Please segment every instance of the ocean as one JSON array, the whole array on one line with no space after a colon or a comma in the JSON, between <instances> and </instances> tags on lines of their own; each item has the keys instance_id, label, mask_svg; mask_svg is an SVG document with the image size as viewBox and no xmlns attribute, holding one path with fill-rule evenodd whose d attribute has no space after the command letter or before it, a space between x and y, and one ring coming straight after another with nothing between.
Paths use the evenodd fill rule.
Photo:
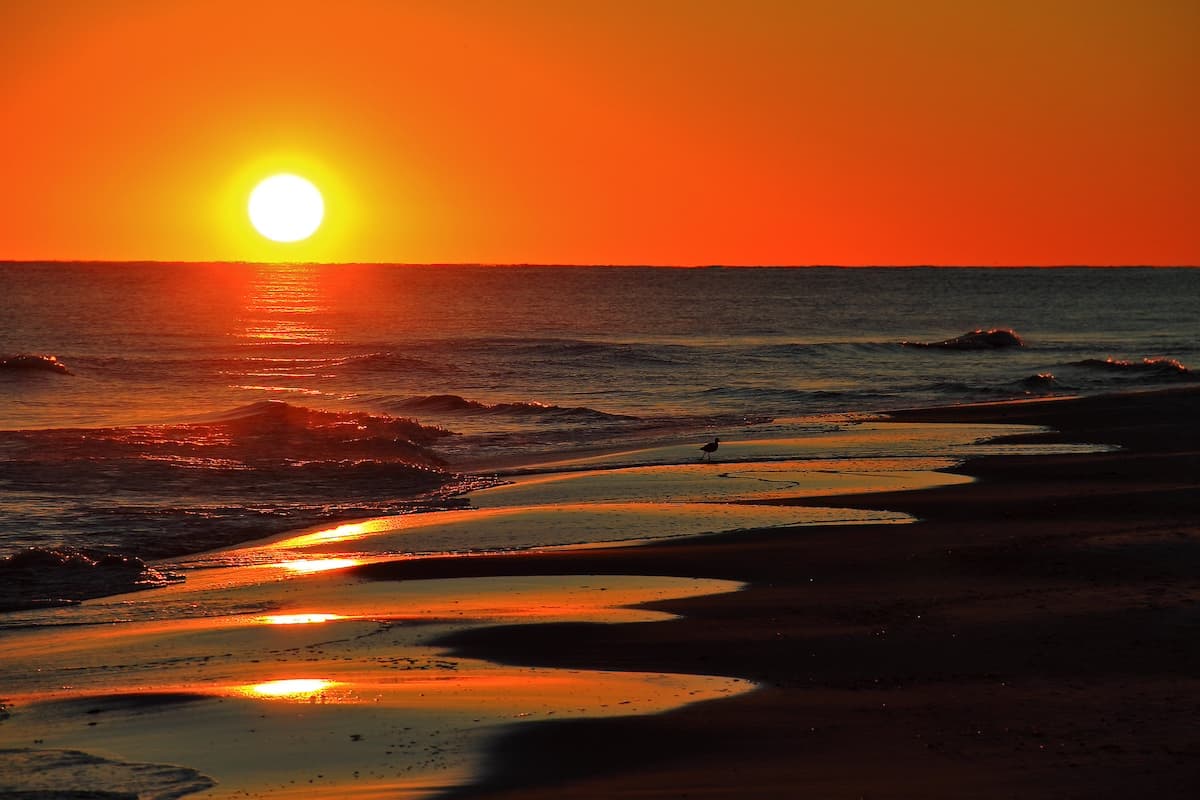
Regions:
<instances>
[{"instance_id":1,"label":"ocean","mask_svg":"<svg viewBox=\"0 0 1200 800\"><path fill-rule=\"evenodd\" d=\"M0 264L0 558L0 568L37 569L74 560L145 574L141 561L199 552L323 522L464 506L461 492L489 484L503 465L678 442L826 432L866 414L905 407L1147 388L1194 381L1200 337L1200 270L1132 268L697 268L188 264Z\"/></svg>"}]
</instances>

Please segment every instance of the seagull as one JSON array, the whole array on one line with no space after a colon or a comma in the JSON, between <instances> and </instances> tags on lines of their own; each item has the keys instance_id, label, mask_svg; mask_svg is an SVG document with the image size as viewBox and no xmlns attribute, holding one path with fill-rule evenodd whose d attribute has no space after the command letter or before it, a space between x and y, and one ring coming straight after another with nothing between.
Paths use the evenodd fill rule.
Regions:
<instances>
[{"instance_id":1,"label":"seagull","mask_svg":"<svg viewBox=\"0 0 1200 800\"><path fill-rule=\"evenodd\" d=\"M711 454L717 450L719 446L719 437L714 437L713 441L703 445L699 448L705 455L701 457L706 459L711 461Z\"/></svg>"}]
</instances>

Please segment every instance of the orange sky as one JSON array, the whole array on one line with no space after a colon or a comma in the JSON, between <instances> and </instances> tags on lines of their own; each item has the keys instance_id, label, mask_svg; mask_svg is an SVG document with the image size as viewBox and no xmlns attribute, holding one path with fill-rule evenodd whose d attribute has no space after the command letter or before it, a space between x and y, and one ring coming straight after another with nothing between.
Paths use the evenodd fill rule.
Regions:
<instances>
[{"instance_id":1,"label":"orange sky","mask_svg":"<svg viewBox=\"0 0 1200 800\"><path fill-rule=\"evenodd\" d=\"M523 263L781 264L1200 264L1200 4L1192 0L728 0L576 0L444 2L195 0L3 0L0 8L0 259L365 261ZM326 193L327 224L307 243L267 243L250 229L243 207L254 182L277 170L303 173Z\"/></svg>"}]
</instances>

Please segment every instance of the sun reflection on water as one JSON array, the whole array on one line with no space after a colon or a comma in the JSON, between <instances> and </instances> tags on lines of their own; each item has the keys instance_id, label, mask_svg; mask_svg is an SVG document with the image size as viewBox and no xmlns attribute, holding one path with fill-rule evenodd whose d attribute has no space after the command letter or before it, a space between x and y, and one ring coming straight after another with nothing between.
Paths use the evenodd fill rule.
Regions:
<instances>
[{"instance_id":1,"label":"sun reflection on water","mask_svg":"<svg viewBox=\"0 0 1200 800\"><path fill-rule=\"evenodd\" d=\"M289 546L302 546L328 542L338 542L362 538L371 530L366 523L351 523L336 526L336 527L297 537L289 541Z\"/></svg>"},{"instance_id":2,"label":"sun reflection on water","mask_svg":"<svg viewBox=\"0 0 1200 800\"><path fill-rule=\"evenodd\" d=\"M316 624L346 618L341 615L325 613L306 613L304 614L292 614L270 615L257 618L256 621L266 624L279 625Z\"/></svg>"},{"instance_id":3,"label":"sun reflection on water","mask_svg":"<svg viewBox=\"0 0 1200 800\"><path fill-rule=\"evenodd\" d=\"M239 692L251 696L296 700L315 699L323 701L338 700L327 695L326 691L340 685L333 681L325 679L312 679L303 678L277 680L239 687Z\"/></svg>"},{"instance_id":4,"label":"sun reflection on water","mask_svg":"<svg viewBox=\"0 0 1200 800\"><path fill-rule=\"evenodd\" d=\"M330 311L321 296L315 268L296 265L259 267L254 276L240 335L248 343L258 343L272 345L283 344L288 345L330 342L333 332L318 322Z\"/></svg>"},{"instance_id":5,"label":"sun reflection on water","mask_svg":"<svg viewBox=\"0 0 1200 800\"><path fill-rule=\"evenodd\" d=\"M326 558L324 559L303 559L280 562L264 565L271 567L282 568L290 572L301 574L307 574L347 568L363 563L361 559L347 558Z\"/></svg>"}]
</instances>

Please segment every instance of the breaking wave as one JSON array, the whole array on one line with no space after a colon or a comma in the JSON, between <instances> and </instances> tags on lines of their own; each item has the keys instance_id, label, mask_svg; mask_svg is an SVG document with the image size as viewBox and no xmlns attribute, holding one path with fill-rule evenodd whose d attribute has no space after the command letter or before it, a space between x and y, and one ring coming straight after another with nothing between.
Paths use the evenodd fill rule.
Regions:
<instances>
[{"instance_id":1,"label":"breaking wave","mask_svg":"<svg viewBox=\"0 0 1200 800\"><path fill-rule=\"evenodd\" d=\"M152 568L138 557L92 550L30 548L0 560L0 611L6 611L71 604L87 598L157 587L184 580L180 575Z\"/></svg>"},{"instance_id":2,"label":"breaking wave","mask_svg":"<svg viewBox=\"0 0 1200 800\"><path fill-rule=\"evenodd\" d=\"M18 354L0 358L0 370L11 370L52 372L67 375L74 374L54 355Z\"/></svg>"},{"instance_id":3,"label":"breaking wave","mask_svg":"<svg viewBox=\"0 0 1200 800\"><path fill-rule=\"evenodd\" d=\"M160 558L221 547L300 526L334 520L446 506L446 494L462 480L444 469L442 459L429 448L450 432L400 418L356 412L321 411L276 401L264 401L183 424L100 428L0 431L0 511L10 523L0 537L0 554L32 545L129 554L142 558ZM71 486L70 495L63 497L62 486Z\"/></svg>"},{"instance_id":4,"label":"breaking wave","mask_svg":"<svg viewBox=\"0 0 1200 800\"><path fill-rule=\"evenodd\" d=\"M1026 377L1019 382L1022 387L1029 391L1051 391L1060 388L1059 381L1053 373L1047 372L1041 372Z\"/></svg>"},{"instance_id":5,"label":"breaking wave","mask_svg":"<svg viewBox=\"0 0 1200 800\"><path fill-rule=\"evenodd\" d=\"M1140 374L1156 377L1172 377L1190 380L1195 377L1193 372L1180 361L1170 358L1144 358L1140 361L1119 360L1111 358L1103 359L1088 358L1073 363L1073 366L1127 373Z\"/></svg>"},{"instance_id":6,"label":"breaking wave","mask_svg":"<svg viewBox=\"0 0 1200 800\"><path fill-rule=\"evenodd\" d=\"M900 343L902 346L948 350L987 350L1024 347L1024 341L1016 332L1010 329L997 328L988 330L977 329L949 339L933 342L917 342L905 340Z\"/></svg>"}]
</instances>

